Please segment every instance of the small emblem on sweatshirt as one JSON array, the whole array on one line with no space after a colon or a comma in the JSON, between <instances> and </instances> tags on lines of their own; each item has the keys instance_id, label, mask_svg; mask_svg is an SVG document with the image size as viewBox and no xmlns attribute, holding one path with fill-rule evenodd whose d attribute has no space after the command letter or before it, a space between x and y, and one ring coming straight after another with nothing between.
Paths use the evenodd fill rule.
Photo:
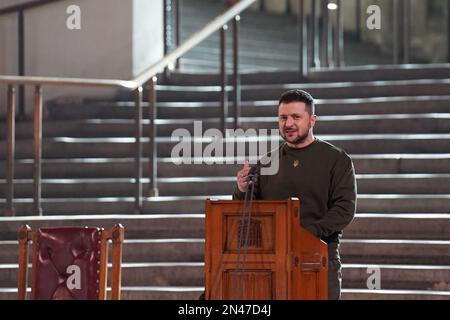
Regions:
<instances>
[{"instance_id":1,"label":"small emblem on sweatshirt","mask_svg":"<svg viewBox=\"0 0 450 320\"><path fill-rule=\"evenodd\" d=\"M293 164L293 168L294 166L295 168L299 166L300 163L299 160L294 160Z\"/></svg>"}]
</instances>

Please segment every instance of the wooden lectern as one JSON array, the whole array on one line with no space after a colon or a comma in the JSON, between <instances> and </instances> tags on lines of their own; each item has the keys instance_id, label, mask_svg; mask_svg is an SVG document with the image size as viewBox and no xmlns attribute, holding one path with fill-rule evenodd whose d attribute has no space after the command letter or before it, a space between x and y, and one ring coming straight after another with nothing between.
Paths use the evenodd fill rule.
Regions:
<instances>
[{"instance_id":1,"label":"wooden lectern","mask_svg":"<svg viewBox=\"0 0 450 320\"><path fill-rule=\"evenodd\" d=\"M224 299L229 300L304 300L328 299L328 257L327 244L301 227L300 222L300 201L296 199L281 201L252 201L250 218L249 209L244 207L244 201L214 200L207 199L206 204L206 235L205 258L205 299L218 300Z\"/></svg>"}]
</instances>

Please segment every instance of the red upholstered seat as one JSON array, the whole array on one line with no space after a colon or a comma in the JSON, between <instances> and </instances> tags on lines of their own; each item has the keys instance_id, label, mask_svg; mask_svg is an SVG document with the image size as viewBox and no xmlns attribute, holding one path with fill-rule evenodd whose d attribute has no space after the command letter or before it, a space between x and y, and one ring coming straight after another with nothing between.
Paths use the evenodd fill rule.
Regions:
<instances>
[{"instance_id":1,"label":"red upholstered seat","mask_svg":"<svg viewBox=\"0 0 450 320\"><path fill-rule=\"evenodd\" d=\"M37 230L37 254L35 264L36 275L35 284L35 299L43 299L47 300L52 299L62 299L91 300L98 299L100 267L100 251L101 229L97 228L45 228Z\"/></svg>"},{"instance_id":2,"label":"red upholstered seat","mask_svg":"<svg viewBox=\"0 0 450 320\"><path fill-rule=\"evenodd\" d=\"M112 286L112 299L120 299L121 255L122 257L123 229L122 225L117 225L110 230L94 227L83 227L43 228L33 231L27 226L22 226L19 232L19 241L20 245L18 286L19 290L18 299L25 299L26 294L28 245L29 241L33 241L31 295L31 299L44 300L93 300L106 298L107 266L108 239L112 239L113 243L112 258L113 262L111 288Z\"/></svg>"}]
</instances>

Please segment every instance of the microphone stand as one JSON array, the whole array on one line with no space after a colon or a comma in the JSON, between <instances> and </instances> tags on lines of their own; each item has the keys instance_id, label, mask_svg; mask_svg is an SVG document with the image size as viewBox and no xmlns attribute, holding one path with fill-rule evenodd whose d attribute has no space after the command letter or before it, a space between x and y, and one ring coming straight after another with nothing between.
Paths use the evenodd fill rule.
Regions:
<instances>
[{"instance_id":1,"label":"microphone stand","mask_svg":"<svg viewBox=\"0 0 450 320\"><path fill-rule=\"evenodd\" d=\"M249 187L251 186L250 195L250 199L248 199L249 188L246 189L244 200L243 210L239 235L238 240L238 253L237 255L238 269L240 265L241 249L242 245L245 248L245 252L243 256L242 267L239 273L239 280L238 285L235 286L236 290L239 286L240 292L239 299L242 300L244 292L244 273L246 270L246 262L248 241L250 230L251 218L252 212L252 208L255 186L258 176L256 172L256 167L252 167L249 172L249 179L250 177ZM242 239L245 228L245 238L243 243ZM248 213L246 213L246 208L249 207ZM237 276L235 279L237 280Z\"/></svg>"}]
</instances>

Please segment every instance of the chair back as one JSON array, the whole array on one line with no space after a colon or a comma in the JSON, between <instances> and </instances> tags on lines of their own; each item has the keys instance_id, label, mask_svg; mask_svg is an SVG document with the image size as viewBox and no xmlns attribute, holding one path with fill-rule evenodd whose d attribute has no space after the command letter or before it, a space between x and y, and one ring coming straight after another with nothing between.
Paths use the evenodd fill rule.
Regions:
<instances>
[{"instance_id":1,"label":"chair back","mask_svg":"<svg viewBox=\"0 0 450 320\"><path fill-rule=\"evenodd\" d=\"M108 242L112 239L112 272L111 281L112 299L120 299L122 247L124 236L124 229L120 224L109 230L96 227L75 227L41 228L34 231L28 226L22 226L19 231L19 256L18 299L26 299L28 264L28 250L29 242L32 242L31 300L87 300L106 299L106 289L108 269Z\"/></svg>"}]
</instances>

